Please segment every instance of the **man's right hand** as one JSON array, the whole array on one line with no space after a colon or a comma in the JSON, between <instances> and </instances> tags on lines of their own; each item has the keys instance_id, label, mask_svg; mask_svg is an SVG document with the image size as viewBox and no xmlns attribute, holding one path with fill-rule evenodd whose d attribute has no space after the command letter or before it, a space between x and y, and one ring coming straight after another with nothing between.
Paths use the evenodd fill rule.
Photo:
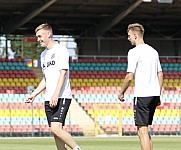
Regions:
<instances>
[{"instance_id":1,"label":"man's right hand","mask_svg":"<svg viewBox=\"0 0 181 150\"><path fill-rule=\"evenodd\" d=\"M125 101L124 96L124 94L120 94L118 97L118 99L122 102L124 102Z\"/></svg>"},{"instance_id":2,"label":"man's right hand","mask_svg":"<svg viewBox=\"0 0 181 150\"><path fill-rule=\"evenodd\" d=\"M32 103L35 97L36 96L31 96L31 95L27 97L25 101L25 103Z\"/></svg>"}]
</instances>

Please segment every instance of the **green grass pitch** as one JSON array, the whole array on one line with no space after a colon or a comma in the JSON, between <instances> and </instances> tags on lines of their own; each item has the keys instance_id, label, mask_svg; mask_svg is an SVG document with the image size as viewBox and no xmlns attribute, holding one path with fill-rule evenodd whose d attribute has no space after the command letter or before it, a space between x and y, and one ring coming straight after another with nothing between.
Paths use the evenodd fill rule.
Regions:
<instances>
[{"instance_id":1,"label":"green grass pitch","mask_svg":"<svg viewBox=\"0 0 181 150\"><path fill-rule=\"evenodd\" d=\"M75 139L80 146L82 150L140 150L140 146L138 137L122 137L118 138L116 137L109 138L104 138L92 137L90 138L75 138ZM1 138L0 141L0 150L56 150L55 144L53 138ZM153 142L153 149L156 150L180 150L181 148L181 137L154 137L152 138Z\"/></svg>"}]
</instances>

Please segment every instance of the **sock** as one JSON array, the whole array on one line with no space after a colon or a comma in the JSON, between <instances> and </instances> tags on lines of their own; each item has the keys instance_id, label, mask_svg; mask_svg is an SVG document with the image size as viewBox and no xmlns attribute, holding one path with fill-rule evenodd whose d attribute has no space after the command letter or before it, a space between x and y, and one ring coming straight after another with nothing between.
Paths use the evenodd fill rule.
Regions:
<instances>
[{"instance_id":1,"label":"sock","mask_svg":"<svg viewBox=\"0 0 181 150\"><path fill-rule=\"evenodd\" d=\"M72 149L74 150L81 150L79 146L77 144L77 146Z\"/></svg>"}]
</instances>

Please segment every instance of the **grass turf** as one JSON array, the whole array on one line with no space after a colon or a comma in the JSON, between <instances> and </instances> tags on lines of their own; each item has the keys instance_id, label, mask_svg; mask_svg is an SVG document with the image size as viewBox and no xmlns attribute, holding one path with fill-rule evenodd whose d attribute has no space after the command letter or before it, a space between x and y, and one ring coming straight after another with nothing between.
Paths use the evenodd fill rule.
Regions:
<instances>
[{"instance_id":1,"label":"grass turf","mask_svg":"<svg viewBox=\"0 0 181 150\"><path fill-rule=\"evenodd\" d=\"M98 138L94 137L92 138L75 138L75 139L80 146L82 150L140 150L139 138L135 137L131 137L111 138ZM56 150L55 144L53 138L1 138L0 141L0 150ZM153 149L156 150L180 150L181 148L181 137L153 137Z\"/></svg>"}]
</instances>

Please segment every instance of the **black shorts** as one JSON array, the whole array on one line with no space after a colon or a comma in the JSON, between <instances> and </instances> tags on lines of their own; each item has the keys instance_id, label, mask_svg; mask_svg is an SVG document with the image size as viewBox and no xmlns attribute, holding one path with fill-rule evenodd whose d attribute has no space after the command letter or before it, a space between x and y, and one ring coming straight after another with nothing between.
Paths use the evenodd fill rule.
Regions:
<instances>
[{"instance_id":1,"label":"black shorts","mask_svg":"<svg viewBox=\"0 0 181 150\"><path fill-rule=\"evenodd\" d=\"M159 105L160 101L160 97L158 96L154 96L150 97L134 97L134 115L135 125L138 126L145 126L152 125L153 118L156 107L157 106Z\"/></svg>"},{"instance_id":2,"label":"black shorts","mask_svg":"<svg viewBox=\"0 0 181 150\"><path fill-rule=\"evenodd\" d=\"M63 98L59 98L58 101L57 106L53 108L51 106L50 108L49 101L45 101L45 111L49 127L51 126L51 122L58 122L62 123L63 126L65 123L66 116L70 105L71 103L71 99Z\"/></svg>"}]
</instances>

